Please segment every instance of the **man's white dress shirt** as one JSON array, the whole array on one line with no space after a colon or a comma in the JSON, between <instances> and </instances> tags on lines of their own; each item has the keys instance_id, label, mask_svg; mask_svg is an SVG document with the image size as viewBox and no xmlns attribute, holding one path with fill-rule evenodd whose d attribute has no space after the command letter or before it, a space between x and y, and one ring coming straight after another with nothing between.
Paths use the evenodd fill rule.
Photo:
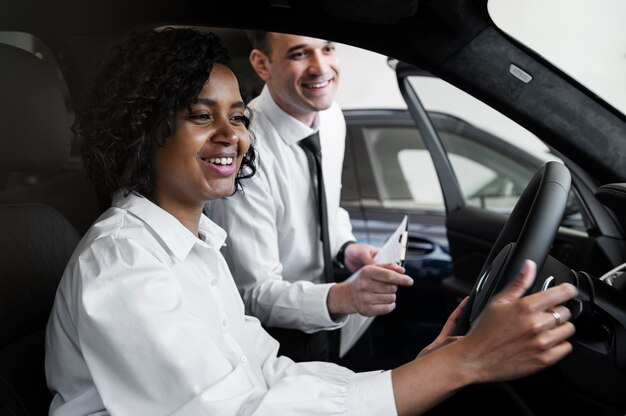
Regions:
<instances>
[{"instance_id":1,"label":"man's white dress shirt","mask_svg":"<svg viewBox=\"0 0 626 416\"><path fill-rule=\"evenodd\" d=\"M210 201L207 206L211 219L228 231L229 239L222 251L230 267L245 304L247 313L256 317L266 326L298 329L307 333L338 328L345 324L347 317L331 318L328 312L326 301L330 285L323 282L323 256L314 187L306 154L297 143L319 129L320 135L324 181L326 193L332 258L343 243L355 239L347 212L340 207L341 177L345 143L346 126L342 111L335 102L328 110L318 112L315 130L286 113L275 102L266 86L262 93L248 105L253 111L251 128L255 136L254 145L258 152L258 170L256 175L243 183L244 191L228 198Z\"/></svg>"},{"instance_id":2,"label":"man's white dress shirt","mask_svg":"<svg viewBox=\"0 0 626 416\"><path fill-rule=\"evenodd\" d=\"M46 332L46 373L48 384L55 395L50 410L51 415L234 415L387 415L396 413L389 371L357 373L333 364L320 362L296 363L285 357L276 357L278 343L265 332L257 319L244 315L244 306L220 250L226 238L226 232L202 215L200 226L201 239L194 235L175 218L145 198L117 192L112 207L103 214L84 236L68 264L58 289Z\"/></svg>"}]
</instances>

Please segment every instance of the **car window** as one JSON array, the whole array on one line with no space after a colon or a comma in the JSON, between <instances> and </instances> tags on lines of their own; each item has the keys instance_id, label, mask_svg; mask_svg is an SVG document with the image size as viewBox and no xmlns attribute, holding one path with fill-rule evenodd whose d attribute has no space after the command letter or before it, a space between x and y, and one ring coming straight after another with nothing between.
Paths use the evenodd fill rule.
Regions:
<instances>
[{"instance_id":1,"label":"car window","mask_svg":"<svg viewBox=\"0 0 626 416\"><path fill-rule=\"evenodd\" d=\"M475 98L440 79L429 76L412 76L409 80L431 118L440 138L458 182L465 204L506 214L511 212L533 175L542 164L550 160L560 160L533 134L508 118ZM567 215L562 224L566 227L579 230L586 230L585 219L581 212L579 200L571 193L568 204ZM408 161L407 166L411 166L412 162Z\"/></svg>"},{"instance_id":2,"label":"car window","mask_svg":"<svg viewBox=\"0 0 626 416\"><path fill-rule=\"evenodd\" d=\"M430 112L441 112L458 118L493 136L518 148L522 152L528 153L544 161L553 160L558 160L539 138L507 117L486 104L454 86L438 78L430 76L410 76L408 80L419 97L425 109Z\"/></svg>"},{"instance_id":3,"label":"car window","mask_svg":"<svg viewBox=\"0 0 626 416\"><path fill-rule=\"evenodd\" d=\"M519 197L534 174L534 170L519 163L510 157L500 154L480 144L473 143L460 136L443 134L442 139L449 152L448 156L455 171L464 197L467 204L495 211L507 213L511 212Z\"/></svg>"},{"instance_id":4,"label":"car window","mask_svg":"<svg viewBox=\"0 0 626 416\"><path fill-rule=\"evenodd\" d=\"M535 168L515 160L515 154L507 155L477 141L482 133L484 139L487 135L464 121L441 113L433 113L431 117L448 153L449 158L457 176L465 201L469 205L506 213L510 212L535 171ZM386 126L362 126L362 131L381 205L388 208L400 208L445 209L437 175L429 153L424 146L420 132L413 126L402 127Z\"/></svg>"},{"instance_id":5,"label":"car window","mask_svg":"<svg viewBox=\"0 0 626 416\"><path fill-rule=\"evenodd\" d=\"M445 147L462 191L466 204L501 212L510 212L531 177L543 161L556 159L538 138L509 119L466 93L435 77L415 76L410 81L432 119ZM372 183L363 187L375 186L376 190L367 194L366 203L373 203L371 196L375 195L377 204L387 208L446 209L436 172L429 154L425 148L420 134L411 120L402 126L382 121L361 126L361 132L372 169ZM407 108L398 89L394 72L384 56L338 43L344 64L342 82L337 98L343 109L386 108ZM377 84L385 87L363 91L364 66L376 73ZM344 200L354 200L355 188L346 182L350 176L344 180Z\"/></svg>"},{"instance_id":6,"label":"car window","mask_svg":"<svg viewBox=\"0 0 626 416\"><path fill-rule=\"evenodd\" d=\"M356 155L355 164L344 163L342 202L345 206L376 206L391 209L412 209L445 212L445 205L436 170L419 132L406 111L406 105L398 88L395 73L384 56L338 43L342 56L344 77L336 98L345 112L367 112L375 108L387 114L381 118L379 113L374 123L371 117L365 121L347 118L353 129L347 133L350 140L360 140L366 154ZM459 185L465 204L506 214L511 212L519 197L538 168L548 160L558 160L539 138L508 118L470 95L438 78L431 76L411 76L409 80L429 115L446 151ZM563 226L585 230L578 199L572 195ZM379 87L363 92L364 72L373 73ZM405 111L406 120L400 125L390 115ZM371 71L361 71L365 66Z\"/></svg>"},{"instance_id":7,"label":"car window","mask_svg":"<svg viewBox=\"0 0 626 416\"><path fill-rule=\"evenodd\" d=\"M404 179L406 180L409 191L413 200L417 206L445 209L443 198L439 184L438 178L430 155L426 149L403 149L398 154L398 162ZM437 187L432 185L437 183Z\"/></svg>"},{"instance_id":8,"label":"car window","mask_svg":"<svg viewBox=\"0 0 626 416\"><path fill-rule=\"evenodd\" d=\"M433 164L430 155L424 146L420 133L414 127L382 126L363 126L362 132L365 143L381 205L388 208L420 208L444 210L443 199Z\"/></svg>"},{"instance_id":9,"label":"car window","mask_svg":"<svg viewBox=\"0 0 626 416\"><path fill-rule=\"evenodd\" d=\"M518 198L539 166L547 160L555 159L539 139L506 117L464 92L441 80L434 77L412 76L409 80L427 111L438 114L433 121L452 166L466 204L504 213L511 212ZM519 147L516 143L524 143L524 148Z\"/></svg>"}]
</instances>

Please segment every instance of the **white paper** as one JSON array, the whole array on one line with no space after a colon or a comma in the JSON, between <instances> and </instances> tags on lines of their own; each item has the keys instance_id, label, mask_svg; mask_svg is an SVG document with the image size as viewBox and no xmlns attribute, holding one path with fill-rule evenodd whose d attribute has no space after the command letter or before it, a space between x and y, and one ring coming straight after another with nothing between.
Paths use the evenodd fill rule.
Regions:
<instances>
[{"instance_id":1,"label":"white paper","mask_svg":"<svg viewBox=\"0 0 626 416\"><path fill-rule=\"evenodd\" d=\"M404 260L406 251L406 245L408 237L407 226L408 219L406 215L394 232L388 238L385 244L379 250L374 258L377 264L391 263L394 262L398 263ZM355 313L350 316L347 322L341 329L340 347L339 356L343 357L358 340L373 321L374 317L368 317ZM360 269L349 277L346 281L351 281L359 277Z\"/></svg>"}]
</instances>

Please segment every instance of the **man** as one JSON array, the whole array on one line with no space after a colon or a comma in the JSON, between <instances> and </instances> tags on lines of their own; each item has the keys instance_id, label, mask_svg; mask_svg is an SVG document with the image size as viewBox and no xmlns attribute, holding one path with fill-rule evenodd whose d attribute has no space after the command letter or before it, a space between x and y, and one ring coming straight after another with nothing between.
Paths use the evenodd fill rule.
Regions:
<instances>
[{"instance_id":1,"label":"man","mask_svg":"<svg viewBox=\"0 0 626 416\"><path fill-rule=\"evenodd\" d=\"M253 47L249 62L266 85L260 95L249 104L254 113L251 128L255 135L259 161L258 174L247 184L243 194L211 202L208 207L210 217L229 232L229 240L223 250L243 298L247 313L259 318L272 335L280 341L282 353L297 361L331 359L327 331L342 328L351 313L372 316L389 313L395 308L395 294L398 285L412 285L412 279L404 274L404 269L395 265L373 265L377 248L355 242L347 212L339 207L346 126L341 110L334 100L340 76L340 62L333 42L308 37L266 32L249 32ZM330 254L338 264L352 272L362 268L359 278L349 282L334 283L328 272L324 272L323 246L320 240L320 225L315 184L307 155L298 142L319 131L328 221Z\"/></svg>"}]
</instances>

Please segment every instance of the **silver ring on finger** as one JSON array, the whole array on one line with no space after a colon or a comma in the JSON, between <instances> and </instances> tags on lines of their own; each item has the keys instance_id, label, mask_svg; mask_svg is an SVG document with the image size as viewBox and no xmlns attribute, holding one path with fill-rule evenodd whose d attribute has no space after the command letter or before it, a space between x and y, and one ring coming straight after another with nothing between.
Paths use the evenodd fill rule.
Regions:
<instances>
[{"instance_id":1,"label":"silver ring on finger","mask_svg":"<svg viewBox=\"0 0 626 416\"><path fill-rule=\"evenodd\" d=\"M561 322L561 315L557 312L554 310L550 310L550 312L554 318L556 323L556 326L560 326Z\"/></svg>"}]
</instances>

